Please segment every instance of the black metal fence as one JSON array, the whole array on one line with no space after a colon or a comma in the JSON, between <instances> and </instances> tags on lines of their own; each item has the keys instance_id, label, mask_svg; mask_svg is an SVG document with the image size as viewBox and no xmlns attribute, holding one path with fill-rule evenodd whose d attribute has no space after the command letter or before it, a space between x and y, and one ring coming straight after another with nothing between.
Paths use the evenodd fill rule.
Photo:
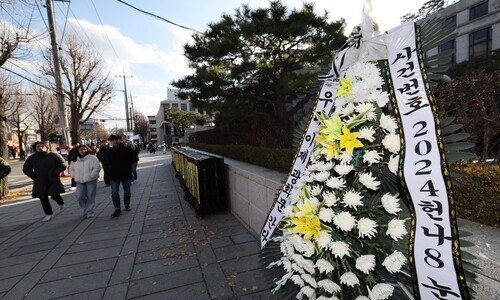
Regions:
<instances>
[{"instance_id":1,"label":"black metal fence","mask_svg":"<svg viewBox=\"0 0 500 300\"><path fill-rule=\"evenodd\" d=\"M197 215L202 215L208 213L223 211L228 209L225 194L225 175L223 158L208 155L187 148L177 147L173 147L171 151L172 155L172 162L177 174L176 174L185 192L185 200L189 202L194 209Z\"/></svg>"}]
</instances>

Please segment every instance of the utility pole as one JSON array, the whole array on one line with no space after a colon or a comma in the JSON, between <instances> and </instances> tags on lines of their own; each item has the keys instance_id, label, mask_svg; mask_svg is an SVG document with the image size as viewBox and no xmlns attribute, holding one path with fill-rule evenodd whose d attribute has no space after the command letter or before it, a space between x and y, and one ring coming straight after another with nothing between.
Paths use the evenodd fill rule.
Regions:
<instances>
[{"instance_id":1,"label":"utility pole","mask_svg":"<svg viewBox=\"0 0 500 300\"><path fill-rule=\"evenodd\" d=\"M69 131L68 120L66 115L65 100L63 88L62 83L60 66L59 55L59 48L57 42L56 31L56 27L54 19L54 14L52 6L52 0L46 0L46 6L50 33L52 53L53 57L54 65L54 77L56 85L56 96L58 105L58 109L59 117L61 124L61 129L63 140L61 145L69 145Z\"/></svg>"},{"instance_id":2,"label":"utility pole","mask_svg":"<svg viewBox=\"0 0 500 300\"><path fill-rule=\"evenodd\" d=\"M136 130L136 119L134 107L133 98L131 93L130 91L130 95L131 111L131 128L134 130Z\"/></svg>"},{"instance_id":3,"label":"utility pole","mask_svg":"<svg viewBox=\"0 0 500 300\"><path fill-rule=\"evenodd\" d=\"M115 75L115 77L119 78L123 78L124 86L124 93L125 103L126 121L127 132L130 132L129 113L128 100L126 82L126 78L130 78L134 77L132 75L128 76L125 75L124 70L123 71L123 75Z\"/></svg>"}]
</instances>

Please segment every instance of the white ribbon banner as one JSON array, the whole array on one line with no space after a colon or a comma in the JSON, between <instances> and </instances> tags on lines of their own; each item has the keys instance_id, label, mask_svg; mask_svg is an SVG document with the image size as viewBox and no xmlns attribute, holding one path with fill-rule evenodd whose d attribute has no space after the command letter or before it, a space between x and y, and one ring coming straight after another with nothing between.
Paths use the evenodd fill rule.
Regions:
<instances>
[{"instance_id":1,"label":"white ribbon banner","mask_svg":"<svg viewBox=\"0 0 500 300\"><path fill-rule=\"evenodd\" d=\"M450 208L447 189L443 171L435 118L426 88L418 56L415 27L414 23L406 23L388 32L386 36L386 44L388 48L388 61L398 110L404 133L403 164L403 177L414 207L415 217L413 252L414 262L414 268L418 281L418 292L421 299L462 299L461 292L454 263L452 229L450 221Z\"/></svg>"},{"instance_id":2,"label":"white ribbon banner","mask_svg":"<svg viewBox=\"0 0 500 300\"><path fill-rule=\"evenodd\" d=\"M290 204L290 194L294 189L300 177L302 176L310 156L314 144L314 140L318 132L318 123L314 120L314 116L312 113L306 133L303 138L298 152L295 158L291 172L288 175L285 182L279 192L278 197L273 206L261 231L261 248L264 247L284 215L284 209ZM329 113L333 107L334 101L339 85L338 81L328 80L323 84L314 109L317 112L323 111Z\"/></svg>"}]
</instances>

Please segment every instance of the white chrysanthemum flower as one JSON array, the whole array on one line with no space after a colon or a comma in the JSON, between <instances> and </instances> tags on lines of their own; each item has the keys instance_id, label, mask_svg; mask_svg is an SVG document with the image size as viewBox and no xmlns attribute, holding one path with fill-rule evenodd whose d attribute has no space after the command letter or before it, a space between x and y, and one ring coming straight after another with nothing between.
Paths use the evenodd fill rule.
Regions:
<instances>
[{"instance_id":1,"label":"white chrysanthemum flower","mask_svg":"<svg viewBox=\"0 0 500 300\"><path fill-rule=\"evenodd\" d=\"M304 274L305 272L306 271L302 268L296 263L292 263L291 266L293 272L295 273Z\"/></svg>"},{"instance_id":2,"label":"white chrysanthemum flower","mask_svg":"<svg viewBox=\"0 0 500 300\"><path fill-rule=\"evenodd\" d=\"M332 243L332 239L331 234L325 231L320 231L319 236L316 240L321 250L326 250L329 248L331 241Z\"/></svg>"},{"instance_id":3,"label":"white chrysanthemum flower","mask_svg":"<svg viewBox=\"0 0 500 300\"><path fill-rule=\"evenodd\" d=\"M399 166L399 160L400 156L398 155L391 155L391 157L388 164L389 171L395 175L397 175L398 170Z\"/></svg>"},{"instance_id":4,"label":"white chrysanthemum flower","mask_svg":"<svg viewBox=\"0 0 500 300\"><path fill-rule=\"evenodd\" d=\"M332 221L334 215L334 211L330 208L326 207L322 207L320 211L319 212L318 216L321 221L329 223Z\"/></svg>"},{"instance_id":5,"label":"white chrysanthemum flower","mask_svg":"<svg viewBox=\"0 0 500 300\"><path fill-rule=\"evenodd\" d=\"M326 162L321 165L318 169L318 171L326 172L331 170L332 169L334 165L333 162L329 161L331 162Z\"/></svg>"},{"instance_id":6,"label":"white chrysanthemum flower","mask_svg":"<svg viewBox=\"0 0 500 300\"><path fill-rule=\"evenodd\" d=\"M355 227L356 223L356 220L354 216L352 216L349 212L343 211L345 212L341 212L333 217L333 223L340 229L347 232L351 230Z\"/></svg>"},{"instance_id":7,"label":"white chrysanthemum flower","mask_svg":"<svg viewBox=\"0 0 500 300\"><path fill-rule=\"evenodd\" d=\"M308 257L309 258L315 254L315 249L314 244L312 241L308 240L304 240L303 246L301 250L301 254L302 253L304 257Z\"/></svg>"},{"instance_id":8,"label":"white chrysanthemum flower","mask_svg":"<svg viewBox=\"0 0 500 300\"><path fill-rule=\"evenodd\" d=\"M333 265L327 260L321 258L316 262L315 266L321 274L322 273L327 274L331 273L334 269Z\"/></svg>"},{"instance_id":9,"label":"white chrysanthemum flower","mask_svg":"<svg viewBox=\"0 0 500 300\"><path fill-rule=\"evenodd\" d=\"M363 156L363 162L368 164L370 166L375 163L378 163L382 160L381 153L375 150L368 150L370 151L366 151Z\"/></svg>"},{"instance_id":10,"label":"white chrysanthemum flower","mask_svg":"<svg viewBox=\"0 0 500 300\"><path fill-rule=\"evenodd\" d=\"M335 241L330 244L330 248L333 255L338 258L342 258L345 256L350 256L350 249L348 244L344 242L340 241Z\"/></svg>"},{"instance_id":11,"label":"white chrysanthemum flower","mask_svg":"<svg viewBox=\"0 0 500 300\"><path fill-rule=\"evenodd\" d=\"M354 299L357 300L369 300L371 299L365 296L361 295L362 296L358 296L358 297Z\"/></svg>"},{"instance_id":12,"label":"white chrysanthemum flower","mask_svg":"<svg viewBox=\"0 0 500 300\"><path fill-rule=\"evenodd\" d=\"M358 233L358 237L364 238L365 237L372 238L376 235L377 231L377 226L378 226L376 222L368 218L360 218L357 223Z\"/></svg>"},{"instance_id":13,"label":"white chrysanthemum flower","mask_svg":"<svg viewBox=\"0 0 500 300\"><path fill-rule=\"evenodd\" d=\"M372 173L363 173L359 175L359 182L369 189L373 190L377 190L380 184L380 182L376 180L377 179L370 174Z\"/></svg>"},{"instance_id":14,"label":"white chrysanthemum flower","mask_svg":"<svg viewBox=\"0 0 500 300\"><path fill-rule=\"evenodd\" d=\"M336 294L340 292L341 291L341 287L339 285L332 281L328 279L324 279L318 282L318 286L322 288L326 291L331 294Z\"/></svg>"},{"instance_id":15,"label":"white chrysanthemum flower","mask_svg":"<svg viewBox=\"0 0 500 300\"><path fill-rule=\"evenodd\" d=\"M392 254L386 257L382 264L388 271L388 272L393 273L399 272L404 264L406 264L407 260L403 253L397 250L395 250Z\"/></svg>"},{"instance_id":16,"label":"white chrysanthemum flower","mask_svg":"<svg viewBox=\"0 0 500 300\"><path fill-rule=\"evenodd\" d=\"M329 192L325 192L323 195L323 199L325 202L324 201L324 206L331 207L335 206L338 201L337 197L336 197L335 193Z\"/></svg>"},{"instance_id":17,"label":"white chrysanthemum flower","mask_svg":"<svg viewBox=\"0 0 500 300\"><path fill-rule=\"evenodd\" d=\"M396 214L401 211L401 209L399 203L399 199L391 194L387 193L382 196L381 201L384 208L389 214Z\"/></svg>"},{"instance_id":18,"label":"white chrysanthemum flower","mask_svg":"<svg viewBox=\"0 0 500 300\"><path fill-rule=\"evenodd\" d=\"M378 106L380 107L384 107L389 101L389 95L386 93L388 92L380 92L375 95L375 101L376 101Z\"/></svg>"},{"instance_id":19,"label":"white chrysanthemum flower","mask_svg":"<svg viewBox=\"0 0 500 300\"><path fill-rule=\"evenodd\" d=\"M321 194L322 190L322 189L321 185L315 185L311 187L310 192L312 196L317 196Z\"/></svg>"},{"instance_id":20,"label":"white chrysanthemum flower","mask_svg":"<svg viewBox=\"0 0 500 300\"><path fill-rule=\"evenodd\" d=\"M353 170L353 166L351 165L343 164L339 164L341 165L336 165L334 168L335 171L341 176L347 175L349 173Z\"/></svg>"},{"instance_id":21,"label":"white chrysanthemum flower","mask_svg":"<svg viewBox=\"0 0 500 300\"><path fill-rule=\"evenodd\" d=\"M396 133L397 125L396 120L392 116L384 114L381 114L380 117L380 121L379 119L380 125L379 123L380 128L383 128L387 132L392 134Z\"/></svg>"},{"instance_id":22,"label":"white chrysanthemum flower","mask_svg":"<svg viewBox=\"0 0 500 300\"><path fill-rule=\"evenodd\" d=\"M369 126L371 127L364 127L359 130L359 133L358 138L361 139L368 140L366 141L372 142L375 140L375 136L374 136L376 132L374 128L373 130L373 127Z\"/></svg>"},{"instance_id":23,"label":"white chrysanthemum flower","mask_svg":"<svg viewBox=\"0 0 500 300\"><path fill-rule=\"evenodd\" d=\"M316 288L318 287L318 285L315 279L309 274L302 274L301 276L304 281L305 282L311 286L311 287Z\"/></svg>"},{"instance_id":24,"label":"white chrysanthemum flower","mask_svg":"<svg viewBox=\"0 0 500 300\"><path fill-rule=\"evenodd\" d=\"M343 152L335 158L339 159L341 164L348 164L352 161L353 155L348 153L345 151L343 151Z\"/></svg>"},{"instance_id":25,"label":"white chrysanthemum flower","mask_svg":"<svg viewBox=\"0 0 500 300\"><path fill-rule=\"evenodd\" d=\"M362 255L356 259L356 269L357 269L366 274L370 273L369 272L374 270L375 264L375 256L373 255Z\"/></svg>"},{"instance_id":26,"label":"white chrysanthemum flower","mask_svg":"<svg viewBox=\"0 0 500 300\"><path fill-rule=\"evenodd\" d=\"M343 198L343 202L346 207L349 207L354 209L357 210L357 207L363 205L362 199L363 197L360 193L353 190L350 190L345 193Z\"/></svg>"},{"instance_id":27,"label":"white chrysanthemum flower","mask_svg":"<svg viewBox=\"0 0 500 300\"><path fill-rule=\"evenodd\" d=\"M285 241L280 244L280 250L282 254L283 252L284 257L290 257L294 252L294 247L292 242L290 239L286 239Z\"/></svg>"},{"instance_id":28,"label":"white chrysanthemum flower","mask_svg":"<svg viewBox=\"0 0 500 300\"><path fill-rule=\"evenodd\" d=\"M401 145L400 138L398 134L389 134L385 136L382 142L383 146L389 151L396 154L400 151Z\"/></svg>"},{"instance_id":29,"label":"white chrysanthemum flower","mask_svg":"<svg viewBox=\"0 0 500 300\"><path fill-rule=\"evenodd\" d=\"M394 288L394 287L389 284L383 283L378 283L370 290L369 291L369 295L371 300L384 300L389 299L392 294L393 294Z\"/></svg>"},{"instance_id":30,"label":"white chrysanthemum flower","mask_svg":"<svg viewBox=\"0 0 500 300\"><path fill-rule=\"evenodd\" d=\"M394 219L393 219L389 222L388 226L388 230L387 228L386 234L396 241L402 238L405 234L406 236L407 232L404 220Z\"/></svg>"},{"instance_id":31,"label":"white chrysanthemum flower","mask_svg":"<svg viewBox=\"0 0 500 300\"><path fill-rule=\"evenodd\" d=\"M303 287L305 284L300 275L296 274L292 276L291 279L295 285L300 286L298 287Z\"/></svg>"},{"instance_id":32,"label":"white chrysanthemum flower","mask_svg":"<svg viewBox=\"0 0 500 300\"><path fill-rule=\"evenodd\" d=\"M345 188L345 179L337 177L332 177L326 181L326 185L331 188L334 189L341 189Z\"/></svg>"},{"instance_id":33,"label":"white chrysanthemum flower","mask_svg":"<svg viewBox=\"0 0 500 300\"><path fill-rule=\"evenodd\" d=\"M325 171L317 173L314 176L314 180L319 182L323 182L329 178L330 177L330 173Z\"/></svg>"},{"instance_id":34,"label":"white chrysanthemum flower","mask_svg":"<svg viewBox=\"0 0 500 300\"><path fill-rule=\"evenodd\" d=\"M296 262L298 266L306 271L311 274L314 273L314 262L310 260L303 257L302 255L298 254L294 254L293 256L292 254L292 259ZM300 272L302 274L306 272Z\"/></svg>"},{"instance_id":35,"label":"white chrysanthemum flower","mask_svg":"<svg viewBox=\"0 0 500 300\"><path fill-rule=\"evenodd\" d=\"M307 299L313 299L315 294L315 290L312 288L308 286L303 286L299 292L296 297L298 299L302 299L302 296L305 295Z\"/></svg>"},{"instance_id":36,"label":"white chrysanthemum flower","mask_svg":"<svg viewBox=\"0 0 500 300\"><path fill-rule=\"evenodd\" d=\"M359 113L361 113L365 112L365 116L368 120L373 121L376 119L375 108L371 103L367 102L366 103L362 103L357 105L356 107L356 111Z\"/></svg>"},{"instance_id":37,"label":"white chrysanthemum flower","mask_svg":"<svg viewBox=\"0 0 500 300\"><path fill-rule=\"evenodd\" d=\"M341 283L350 287L354 287L355 285L359 284L359 280L356 275L352 272L346 272L340 277L340 281Z\"/></svg>"},{"instance_id":38,"label":"white chrysanthemum flower","mask_svg":"<svg viewBox=\"0 0 500 300\"><path fill-rule=\"evenodd\" d=\"M305 172L305 174L297 181L296 186L300 186L302 182L302 185L307 183L311 183L314 182L314 174L312 173Z\"/></svg>"},{"instance_id":39,"label":"white chrysanthemum flower","mask_svg":"<svg viewBox=\"0 0 500 300\"><path fill-rule=\"evenodd\" d=\"M342 116L348 116L354 113L355 109L355 107L353 103L347 103L347 105L341 108L338 112L339 115Z\"/></svg>"}]
</instances>

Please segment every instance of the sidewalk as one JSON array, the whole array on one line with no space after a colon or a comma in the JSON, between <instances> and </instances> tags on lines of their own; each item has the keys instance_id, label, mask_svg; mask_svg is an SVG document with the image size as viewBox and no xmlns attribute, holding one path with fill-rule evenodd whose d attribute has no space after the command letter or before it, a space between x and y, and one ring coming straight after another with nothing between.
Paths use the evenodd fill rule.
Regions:
<instances>
[{"instance_id":1,"label":"sidewalk","mask_svg":"<svg viewBox=\"0 0 500 300\"><path fill-rule=\"evenodd\" d=\"M171 164L170 155L153 154L141 154L138 172L139 182L132 186L132 212L123 211L121 216L114 219L109 216L113 211L110 187L106 187L102 181L98 183L95 218L85 219L73 192L62 194L66 203L64 212L59 212L55 202L51 201L56 216L50 222L42 223L43 212L38 199L24 198L0 206L0 298L5 299L220 299L270 299L272 285L259 260L259 242L229 213L221 213L198 218L183 199L184 193L179 184Z\"/></svg>"}]
</instances>

